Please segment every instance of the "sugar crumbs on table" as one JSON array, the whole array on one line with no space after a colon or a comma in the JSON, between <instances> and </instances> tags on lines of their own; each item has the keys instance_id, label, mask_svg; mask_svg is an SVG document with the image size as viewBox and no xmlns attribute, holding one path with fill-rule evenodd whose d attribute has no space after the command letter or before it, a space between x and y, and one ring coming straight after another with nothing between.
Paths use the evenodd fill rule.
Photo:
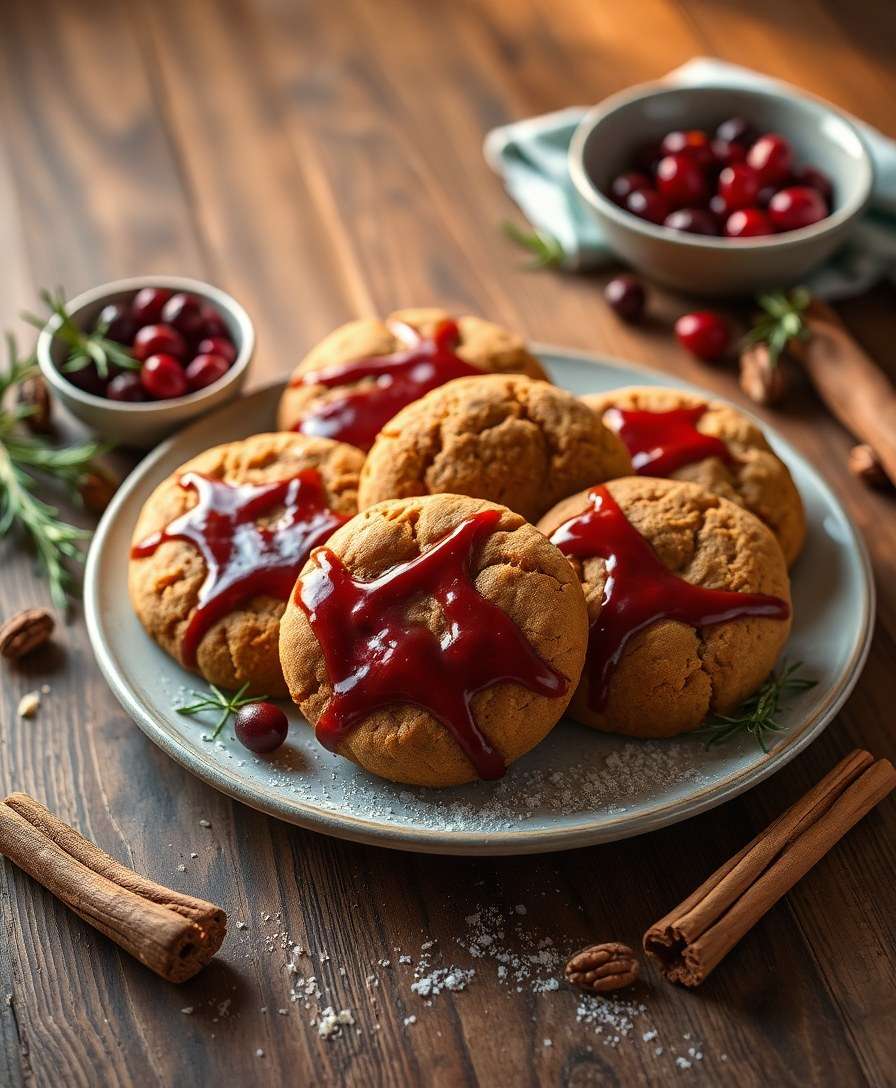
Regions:
<instances>
[{"instance_id":1,"label":"sugar crumbs on table","mask_svg":"<svg viewBox=\"0 0 896 1088\"><path fill-rule=\"evenodd\" d=\"M417 1016L412 1014L404 1018L403 1022L405 1026L414 1025L417 1021Z\"/></svg>"},{"instance_id":2,"label":"sugar crumbs on table","mask_svg":"<svg viewBox=\"0 0 896 1088\"><path fill-rule=\"evenodd\" d=\"M29 719L34 717L37 713L40 707L41 703L40 695L34 690L23 695L18 703L17 712L18 717L24 719Z\"/></svg>"},{"instance_id":3,"label":"sugar crumbs on table","mask_svg":"<svg viewBox=\"0 0 896 1088\"><path fill-rule=\"evenodd\" d=\"M321 1014L317 1024L319 1037L329 1038L339 1034L342 1026L347 1025L354 1025L355 1021L352 1012L346 1008L337 1012L332 1006L328 1006Z\"/></svg>"},{"instance_id":4,"label":"sugar crumbs on table","mask_svg":"<svg viewBox=\"0 0 896 1088\"><path fill-rule=\"evenodd\" d=\"M201 827L206 828L211 828L212 824L209 820L202 818L198 821Z\"/></svg>"}]
</instances>

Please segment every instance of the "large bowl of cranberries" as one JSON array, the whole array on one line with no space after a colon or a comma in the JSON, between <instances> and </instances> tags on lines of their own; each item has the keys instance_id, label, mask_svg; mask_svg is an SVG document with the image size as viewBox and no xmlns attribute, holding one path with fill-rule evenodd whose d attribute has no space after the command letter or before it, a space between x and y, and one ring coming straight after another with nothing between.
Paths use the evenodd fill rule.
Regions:
<instances>
[{"instance_id":1,"label":"large bowl of cranberries","mask_svg":"<svg viewBox=\"0 0 896 1088\"><path fill-rule=\"evenodd\" d=\"M577 130L570 149L570 175L603 230L611 247L622 259L658 281L682 290L711 295L741 294L797 282L841 246L870 195L874 170L862 137L848 118L829 105L811 97L731 86L677 87L652 83L615 95L589 112Z\"/></svg>"},{"instance_id":2,"label":"large bowl of cranberries","mask_svg":"<svg viewBox=\"0 0 896 1088\"><path fill-rule=\"evenodd\" d=\"M171 276L149 276L108 282L67 301L52 300L54 313L38 337L37 358L44 377L65 407L102 436L122 445L148 448L186 422L233 398L243 385L255 345L254 328L244 308L226 292L198 280Z\"/></svg>"}]
</instances>

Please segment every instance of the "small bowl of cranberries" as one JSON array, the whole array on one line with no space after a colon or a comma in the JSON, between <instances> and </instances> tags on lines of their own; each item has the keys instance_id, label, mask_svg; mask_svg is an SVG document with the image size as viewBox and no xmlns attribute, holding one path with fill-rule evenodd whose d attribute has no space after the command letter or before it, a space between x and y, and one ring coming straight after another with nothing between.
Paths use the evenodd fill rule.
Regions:
<instances>
[{"instance_id":1,"label":"small bowl of cranberries","mask_svg":"<svg viewBox=\"0 0 896 1088\"><path fill-rule=\"evenodd\" d=\"M862 138L850 119L829 105L806 96L732 86L676 87L651 83L614 96L591 111L579 126L570 149L570 175L616 253L625 261L657 281L684 291L709 295L736 295L796 283L841 246L870 196L874 169Z\"/></svg>"},{"instance_id":2,"label":"small bowl of cranberries","mask_svg":"<svg viewBox=\"0 0 896 1088\"><path fill-rule=\"evenodd\" d=\"M49 320L37 339L37 359L44 377L65 407L104 438L126 446L149 448L184 423L235 397L244 383L255 345L254 328L244 308L224 291L200 281L173 276L150 276L110 282L83 293L65 303ZM82 350L73 351L73 337L85 335Z\"/></svg>"}]
</instances>

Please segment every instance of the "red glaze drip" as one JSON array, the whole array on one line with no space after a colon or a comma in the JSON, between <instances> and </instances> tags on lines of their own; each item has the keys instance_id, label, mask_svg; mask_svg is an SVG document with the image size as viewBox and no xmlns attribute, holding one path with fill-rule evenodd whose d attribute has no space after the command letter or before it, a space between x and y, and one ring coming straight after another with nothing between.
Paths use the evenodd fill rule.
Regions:
<instances>
[{"instance_id":1,"label":"red glaze drip","mask_svg":"<svg viewBox=\"0 0 896 1088\"><path fill-rule=\"evenodd\" d=\"M205 561L208 571L199 592L199 603L182 637L181 656L187 666L195 666L199 643L210 627L235 607L261 594L287 601L300 570L312 548L323 543L347 518L328 508L317 469L306 469L289 479L263 484L232 485L194 472L185 473L178 481L182 488L195 490L198 498L196 505L158 532L152 534L131 549L134 558L150 556L166 540L185 540L195 545ZM280 506L284 510L274 523L262 526L256 523Z\"/></svg>"},{"instance_id":2,"label":"red glaze drip","mask_svg":"<svg viewBox=\"0 0 896 1088\"><path fill-rule=\"evenodd\" d=\"M600 614L590 630L588 660L591 680L589 702L592 710L599 711L605 704L612 674L632 636L656 622L667 619L699 627L746 617L767 617L785 620L790 614L789 604L772 595L711 589L691 584L668 570L645 538L633 527L607 489L600 485L589 492L592 509L567 521L552 534L551 541L566 555L584 559L598 557L605 561L607 574Z\"/></svg>"},{"instance_id":3,"label":"red glaze drip","mask_svg":"<svg viewBox=\"0 0 896 1088\"><path fill-rule=\"evenodd\" d=\"M431 338L424 338L411 326L398 322L390 323L390 330L407 346L402 350L389 354L356 360L299 375L291 384L336 387L371 378L377 379L372 385L347 392L342 396L313 408L294 428L303 433L344 441L364 450L369 449L380 430L400 409L433 389L459 377L481 374L481 370L458 357L454 351L460 339L458 324L452 320L444 320L438 324Z\"/></svg>"},{"instance_id":4,"label":"red glaze drip","mask_svg":"<svg viewBox=\"0 0 896 1088\"><path fill-rule=\"evenodd\" d=\"M666 476L682 466L710 457L717 457L727 461L731 461L731 454L726 444L717 437L701 433L695 426L707 410L705 405L692 408L683 408L658 412L643 410L611 408L604 413L604 423L617 433L630 452L634 469L639 474L653 476Z\"/></svg>"},{"instance_id":5,"label":"red glaze drip","mask_svg":"<svg viewBox=\"0 0 896 1088\"><path fill-rule=\"evenodd\" d=\"M316 728L318 740L332 751L367 714L389 705L411 703L428 711L447 727L482 779L496 779L505 773L504 759L480 731L470 709L474 694L499 682L516 682L541 695L558 698L568 690L567 678L542 661L517 626L503 610L479 594L470 575L471 554L499 520L501 512L487 509L464 520L450 533L414 559L401 563L371 582L356 581L338 557L325 547L316 553L318 567L302 576L296 587L295 600L304 611L322 648L334 693ZM407 617L407 606L420 596L436 599L446 622L440 636Z\"/></svg>"}]
</instances>

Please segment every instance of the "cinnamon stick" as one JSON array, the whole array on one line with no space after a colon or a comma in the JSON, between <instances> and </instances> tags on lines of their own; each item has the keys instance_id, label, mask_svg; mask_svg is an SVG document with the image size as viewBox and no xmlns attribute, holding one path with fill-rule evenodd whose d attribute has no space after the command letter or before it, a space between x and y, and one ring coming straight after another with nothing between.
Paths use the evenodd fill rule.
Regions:
<instances>
[{"instance_id":1,"label":"cinnamon stick","mask_svg":"<svg viewBox=\"0 0 896 1088\"><path fill-rule=\"evenodd\" d=\"M806 314L806 321L811 334L806 341L794 340L790 345L816 389L833 415L854 435L870 446L877 456L890 480L896 483L896 390L886 374L878 367L851 335L833 310L818 300L814 300Z\"/></svg>"},{"instance_id":2,"label":"cinnamon stick","mask_svg":"<svg viewBox=\"0 0 896 1088\"><path fill-rule=\"evenodd\" d=\"M875 760L868 752L858 749L843 759L824 779L711 876L686 900L648 929L643 940L645 952L657 962L667 979L691 987L699 985L758 920L878 802L896 787L896 771L887 759Z\"/></svg>"},{"instance_id":3,"label":"cinnamon stick","mask_svg":"<svg viewBox=\"0 0 896 1088\"><path fill-rule=\"evenodd\" d=\"M158 974L172 982L182 982L194 976L218 951L226 931L226 913L216 905L165 887L144 878L116 861L27 795L14 792L0 804L0 852L25 871L82 918Z\"/></svg>"}]
</instances>

